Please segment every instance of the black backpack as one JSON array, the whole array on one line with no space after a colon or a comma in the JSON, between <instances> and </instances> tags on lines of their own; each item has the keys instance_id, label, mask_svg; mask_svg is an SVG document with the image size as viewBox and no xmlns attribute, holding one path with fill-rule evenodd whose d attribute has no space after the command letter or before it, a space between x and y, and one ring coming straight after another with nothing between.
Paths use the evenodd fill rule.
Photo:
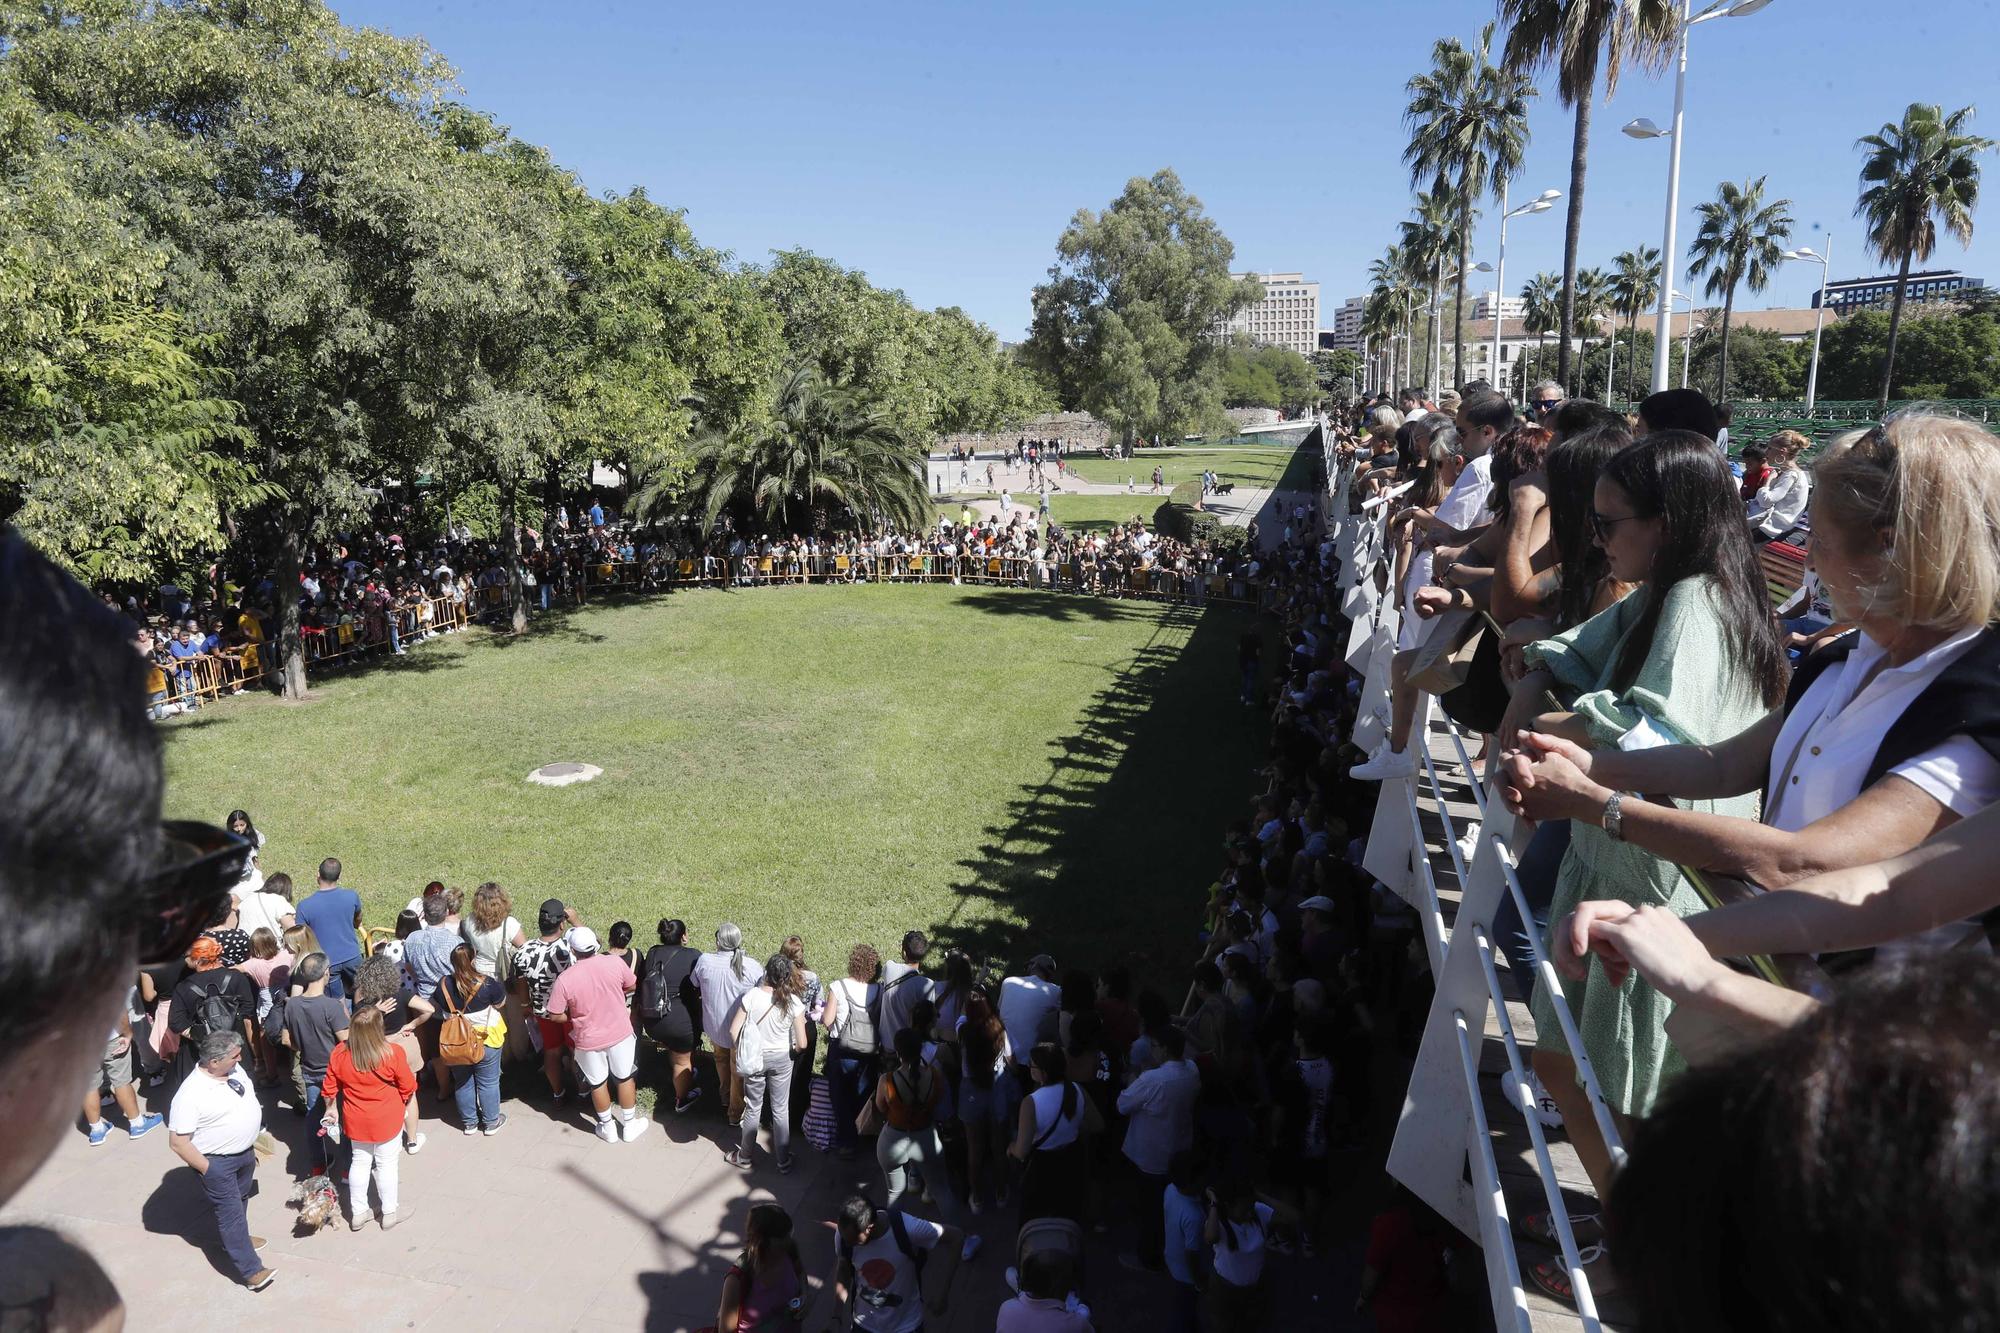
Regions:
<instances>
[{"instance_id":1,"label":"black backpack","mask_svg":"<svg viewBox=\"0 0 2000 1333\"><path fill-rule=\"evenodd\" d=\"M201 990L195 1006L195 1021L191 1035L197 1040L204 1036L231 1031L239 1023L239 1018L225 993L224 984Z\"/></svg>"},{"instance_id":2,"label":"black backpack","mask_svg":"<svg viewBox=\"0 0 2000 1333\"><path fill-rule=\"evenodd\" d=\"M670 978L672 965L678 952L661 946L649 951L645 961L638 1004L641 1020L648 1025L660 1021L673 1013L679 982Z\"/></svg>"}]
</instances>

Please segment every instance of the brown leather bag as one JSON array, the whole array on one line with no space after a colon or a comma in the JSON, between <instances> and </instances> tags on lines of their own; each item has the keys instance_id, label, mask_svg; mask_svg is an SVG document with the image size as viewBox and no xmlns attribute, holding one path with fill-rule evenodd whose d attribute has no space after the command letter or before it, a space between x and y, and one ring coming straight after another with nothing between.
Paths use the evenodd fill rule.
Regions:
<instances>
[{"instance_id":1,"label":"brown leather bag","mask_svg":"<svg viewBox=\"0 0 2000 1333\"><path fill-rule=\"evenodd\" d=\"M485 1032L473 1024L465 1012L455 1001L452 993L453 977L447 976L438 989L450 1014L441 1023L438 1037L439 1055L446 1066L477 1065L484 1057L487 1048Z\"/></svg>"}]
</instances>

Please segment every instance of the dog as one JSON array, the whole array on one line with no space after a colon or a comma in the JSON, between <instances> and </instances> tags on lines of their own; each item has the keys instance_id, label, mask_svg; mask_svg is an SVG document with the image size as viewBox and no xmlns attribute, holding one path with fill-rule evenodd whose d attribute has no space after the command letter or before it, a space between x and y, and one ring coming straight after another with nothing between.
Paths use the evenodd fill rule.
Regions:
<instances>
[{"instance_id":1,"label":"dog","mask_svg":"<svg viewBox=\"0 0 2000 1333\"><path fill-rule=\"evenodd\" d=\"M333 1181L327 1176L321 1175L295 1181L287 1202L300 1210L294 1233L301 1236L312 1235L338 1220L340 1213L338 1193Z\"/></svg>"},{"instance_id":2,"label":"dog","mask_svg":"<svg viewBox=\"0 0 2000 1333\"><path fill-rule=\"evenodd\" d=\"M1235 483L1219 483L1211 493L1218 496L1226 496L1231 494L1235 487Z\"/></svg>"}]
</instances>

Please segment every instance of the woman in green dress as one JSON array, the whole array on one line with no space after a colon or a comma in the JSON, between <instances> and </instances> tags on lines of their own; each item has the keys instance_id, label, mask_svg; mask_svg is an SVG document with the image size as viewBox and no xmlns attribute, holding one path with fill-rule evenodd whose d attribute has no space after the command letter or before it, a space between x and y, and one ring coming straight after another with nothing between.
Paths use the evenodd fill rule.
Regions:
<instances>
[{"instance_id":1,"label":"woman in green dress","mask_svg":"<svg viewBox=\"0 0 2000 1333\"><path fill-rule=\"evenodd\" d=\"M1612 458L1598 477L1589 520L1615 579L1644 584L1638 592L1558 637L1527 646L1528 685L1576 695L1570 713L1542 718L1536 724L1591 748L1718 743L1741 732L1783 700L1786 661L1735 487L1712 442L1689 431L1652 433ZM1564 982L1565 996L1604 1094L1621 1121L1646 1114L1680 1062L1664 1031L1672 1003L1635 976L1616 986L1594 965L1583 980ZM1594 818L1573 820L1573 838L1560 870L1550 920L1560 920L1583 898L1660 905L1686 916L1706 906L1674 865L1617 839L1619 806L1644 796L1619 792ZM1549 997L1544 991L1534 1001L1538 1045L1533 1064L1564 1114L1566 1129L1601 1199L1609 1192L1610 1163ZM1683 802L1684 808L1754 818L1757 797L1750 795Z\"/></svg>"}]
</instances>

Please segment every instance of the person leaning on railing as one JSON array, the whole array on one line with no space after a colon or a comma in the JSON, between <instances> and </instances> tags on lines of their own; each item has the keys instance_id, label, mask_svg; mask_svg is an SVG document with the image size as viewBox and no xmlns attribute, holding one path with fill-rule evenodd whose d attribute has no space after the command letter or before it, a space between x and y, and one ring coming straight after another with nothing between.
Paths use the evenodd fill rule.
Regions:
<instances>
[{"instance_id":1,"label":"person leaning on railing","mask_svg":"<svg viewBox=\"0 0 2000 1333\"><path fill-rule=\"evenodd\" d=\"M1907 416L1838 444L1823 462L1814 511L1813 556L1837 618L1859 628L1801 661L1783 705L1720 744L1591 751L1554 736L1530 735L1505 766L1509 806L1531 818L1618 828L1622 841L1681 865L1745 878L1765 889L1906 850L1942 828L2000 799L2000 566L2000 439L1973 423L1932 416ZM1639 798L1731 797L1762 790L1761 818L1736 818ZM1973 930L1959 925L1930 933L1932 947L1950 947Z\"/></svg>"}]
</instances>

